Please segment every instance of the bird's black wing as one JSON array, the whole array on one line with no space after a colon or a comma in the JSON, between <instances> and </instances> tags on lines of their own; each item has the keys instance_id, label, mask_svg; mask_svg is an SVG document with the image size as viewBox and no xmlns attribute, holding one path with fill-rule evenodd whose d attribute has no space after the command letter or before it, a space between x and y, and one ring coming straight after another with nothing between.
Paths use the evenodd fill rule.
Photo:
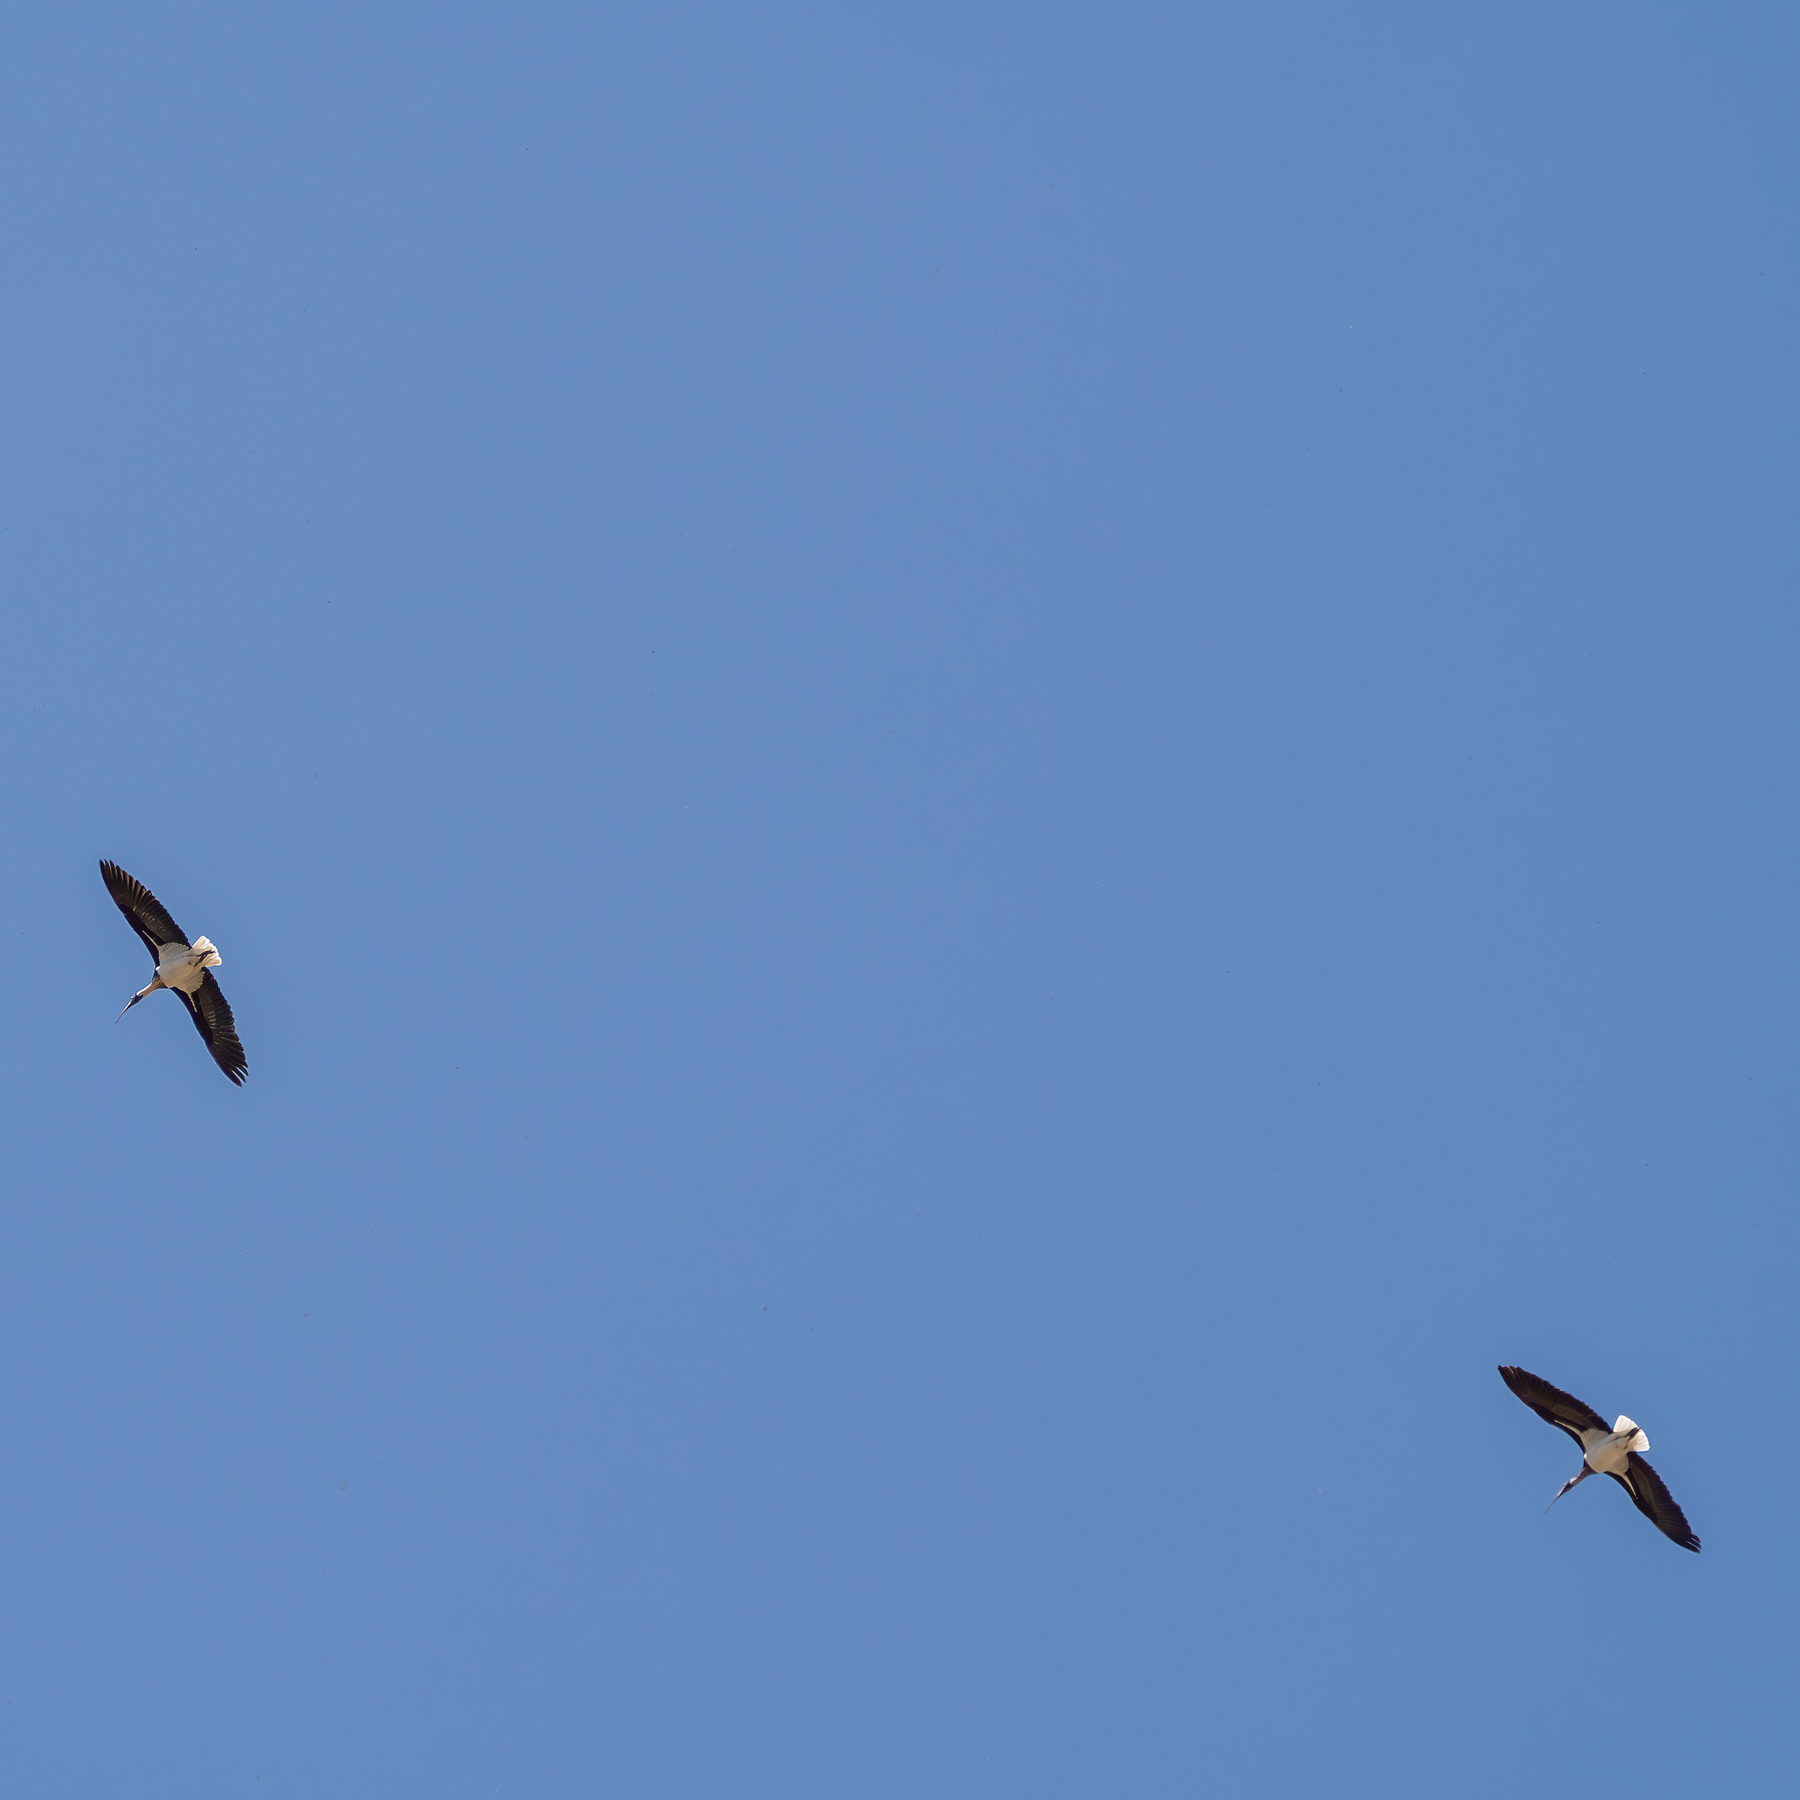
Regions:
<instances>
[{"instance_id":1,"label":"bird's black wing","mask_svg":"<svg viewBox=\"0 0 1800 1800\"><path fill-rule=\"evenodd\" d=\"M1518 1367L1501 1365L1498 1370L1509 1389L1544 1420L1563 1430L1585 1451L1581 1436L1581 1431L1596 1429L1608 1433L1612 1428L1589 1406L1537 1376Z\"/></svg>"},{"instance_id":2,"label":"bird's black wing","mask_svg":"<svg viewBox=\"0 0 1800 1800\"><path fill-rule=\"evenodd\" d=\"M1638 1452L1628 1452L1628 1469L1622 1473L1608 1472L1626 1489L1637 1509L1675 1543L1697 1554L1701 1548L1701 1541L1692 1532L1683 1512L1651 1465Z\"/></svg>"},{"instance_id":3,"label":"bird's black wing","mask_svg":"<svg viewBox=\"0 0 1800 1800\"><path fill-rule=\"evenodd\" d=\"M211 971L206 970L197 993L191 996L178 989L174 990L187 1008L196 1026L218 1066L235 1085L242 1085L247 1073L247 1064L230 1009Z\"/></svg>"},{"instance_id":4,"label":"bird's black wing","mask_svg":"<svg viewBox=\"0 0 1800 1800\"><path fill-rule=\"evenodd\" d=\"M159 946L171 943L188 944L185 935L148 889L115 864L102 860L100 870L110 895L150 951L153 963L159 961Z\"/></svg>"}]
</instances>

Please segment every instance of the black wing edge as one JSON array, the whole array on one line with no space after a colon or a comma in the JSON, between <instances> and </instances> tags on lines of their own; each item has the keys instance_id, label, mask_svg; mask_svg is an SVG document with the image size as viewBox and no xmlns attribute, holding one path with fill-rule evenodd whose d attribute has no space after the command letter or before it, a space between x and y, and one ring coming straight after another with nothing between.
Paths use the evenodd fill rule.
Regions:
<instances>
[{"instance_id":1,"label":"black wing edge","mask_svg":"<svg viewBox=\"0 0 1800 1800\"><path fill-rule=\"evenodd\" d=\"M159 945L172 942L188 943L186 936L149 889L114 863L101 859L99 866L109 894L148 949L154 962L158 961Z\"/></svg>"},{"instance_id":2,"label":"black wing edge","mask_svg":"<svg viewBox=\"0 0 1800 1800\"><path fill-rule=\"evenodd\" d=\"M1638 1452L1628 1452L1629 1480L1625 1474L1608 1471L1630 1496L1637 1509L1661 1531L1680 1547L1696 1553L1701 1551L1701 1541L1692 1531L1683 1512L1651 1465Z\"/></svg>"},{"instance_id":3,"label":"black wing edge","mask_svg":"<svg viewBox=\"0 0 1800 1800\"><path fill-rule=\"evenodd\" d=\"M1543 1420L1565 1431L1578 1446L1582 1446L1581 1430L1596 1429L1605 1432L1612 1428L1591 1407L1532 1373L1516 1366L1498 1365L1498 1371L1509 1389Z\"/></svg>"},{"instance_id":4,"label":"black wing edge","mask_svg":"<svg viewBox=\"0 0 1800 1800\"><path fill-rule=\"evenodd\" d=\"M194 997L174 989L186 1007L215 1062L234 1085L242 1086L247 1074L247 1064L231 1011L211 971L206 970L200 987Z\"/></svg>"}]
</instances>

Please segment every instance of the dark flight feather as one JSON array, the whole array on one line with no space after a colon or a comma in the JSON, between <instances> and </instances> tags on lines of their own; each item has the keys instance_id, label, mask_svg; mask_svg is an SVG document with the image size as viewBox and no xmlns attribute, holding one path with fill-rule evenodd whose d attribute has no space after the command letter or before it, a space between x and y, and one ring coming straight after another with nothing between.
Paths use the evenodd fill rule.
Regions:
<instances>
[{"instance_id":1,"label":"dark flight feather","mask_svg":"<svg viewBox=\"0 0 1800 1800\"><path fill-rule=\"evenodd\" d=\"M1537 1376L1519 1367L1502 1365L1499 1372L1509 1389L1541 1418L1566 1432L1579 1446L1583 1445L1581 1431L1595 1429L1609 1433L1612 1427L1589 1406Z\"/></svg>"},{"instance_id":2,"label":"dark flight feather","mask_svg":"<svg viewBox=\"0 0 1800 1800\"><path fill-rule=\"evenodd\" d=\"M247 1073L247 1064L230 1009L210 969L204 973L200 986L193 996L174 990L187 1008L208 1049L220 1068L235 1085L242 1085Z\"/></svg>"},{"instance_id":3,"label":"dark flight feather","mask_svg":"<svg viewBox=\"0 0 1800 1800\"><path fill-rule=\"evenodd\" d=\"M1611 1475L1625 1488L1638 1510L1669 1538L1683 1548L1699 1553L1702 1542L1692 1532L1685 1515L1653 1468L1642 1455L1634 1451L1628 1453L1626 1472Z\"/></svg>"},{"instance_id":4,"label":"dark flight feather","mask_svg":"<svg viewBox=\"0 0 1800 1800\"><path fill-rule=\"evenodd\" d=\"M103 860L100 869L110 895L149 951L154 964L159 961L159 947L171 943L187 945L189 940L149 890L117 865Z\"/></svg>"}]
</instances>

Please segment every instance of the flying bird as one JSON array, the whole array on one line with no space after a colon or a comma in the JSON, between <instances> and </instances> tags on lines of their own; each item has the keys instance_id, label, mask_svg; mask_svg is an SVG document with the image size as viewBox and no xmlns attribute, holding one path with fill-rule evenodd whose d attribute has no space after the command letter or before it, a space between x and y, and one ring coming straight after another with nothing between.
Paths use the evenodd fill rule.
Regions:
<instances>
[{"instance_id":1,"label":"flying bird","mask_svg":"<svg viewBox=\"0 0 1800 1800\"><path fill-rule=\"evenodd\" d=\"M1544 1420L1567 1433L1584 1452L1581 1471L1564 1484L1550 1504L1594 1473L1608 1474L1626 1490L1637 1509L1676 1544L1698 1553L1702 1545L1669 1491L1642 1453L1650 1448L1646 1434L1629 1418L1621 1414L1611 1428L1592 1408L1523 1368L1501 1365L1498 1372L1514 1394Z\"/></svg>"},{"instance_id":2,"label":"flying bird","mask_svg":"<svg viewBox=\"0 0 1800 1800\"><path fill-rule=\"evenodd\" d=\"M119 1016L160 987L175 992L187 1009L215 1061L231 1082L242 1086L248 1068L230 1008L210 970L223 962L217 950L204 935L190 942L152 893L117 865L103 860L99 866L109 893L151 954L156 971L150 983L129 1000Z\"/></svg>"}]
</instances>

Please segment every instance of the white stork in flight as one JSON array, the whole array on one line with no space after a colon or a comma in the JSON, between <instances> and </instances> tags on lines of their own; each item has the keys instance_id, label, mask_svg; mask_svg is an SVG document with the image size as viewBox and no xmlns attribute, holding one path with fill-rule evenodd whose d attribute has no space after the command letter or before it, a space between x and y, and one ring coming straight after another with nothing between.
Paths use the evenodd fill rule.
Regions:
<instances>
[{"instance_id":1,"label":"white stork in flight","mask_svg":"<svg viewBox=\"0 0 1800 1800\"><path fill-rule=\"evenodd\" d=\"M1579 1473L1564 1484L1550 1504L1594 1473L1608 1474L1626 1490L1638 1510L1675 1543L1697 1553L1702 1547L1677 1503L1642 1453L1650 1448L1646 1434L1630 1419L1622 1414L1611 1428L1592 1408L1523 1368L1501 1365L1498 1372L1514 1394L1544 1420L1567 1433L1583 1451L1583 1465Z\"/></svg>"},{"instance_id":2,"label":"white stork in flight","mask_svg":"<svg viewBox=\"0 0 1800 1800\"><path fill-rule=\"evenodd\" d=\"M119 1016L160 987L175 992L187 1009L215 1061L231 1082L241 1086L247 1073L247 1062L235 1029L232 1013L210 969L221 965L222 957L204 935L191 943L146 886L109 861L101 861L100 869L110 895L150 952L156 969L151 982L129 1000Z\"/></svg>"}]
</instances>

